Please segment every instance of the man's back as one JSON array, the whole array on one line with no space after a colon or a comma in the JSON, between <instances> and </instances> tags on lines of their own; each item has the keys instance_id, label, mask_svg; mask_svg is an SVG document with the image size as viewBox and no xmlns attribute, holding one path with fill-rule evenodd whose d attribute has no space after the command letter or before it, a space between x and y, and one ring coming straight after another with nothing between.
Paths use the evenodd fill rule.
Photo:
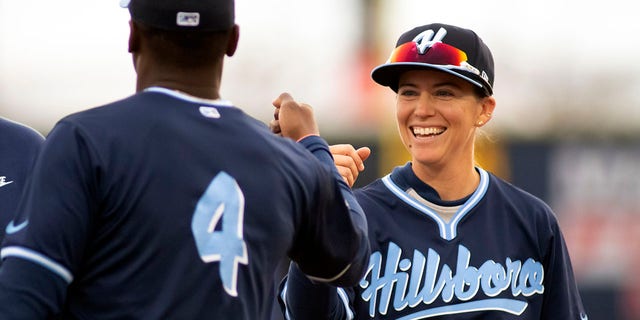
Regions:
<instances>
[{"instance_id":1,"label":"man's back","mask_svg":"<svg viewBox=\"0 0 640 320\"><path fill-rule=\"evenodd\" d=\"M2 255L23 258L35 251L68 287L64 315L98 315L105 318L183 319L207 317L213 319L267 319L271 311L274 291L273 275L282 259L288 256L308 266L322 260L315 277L333 277L350 264L358 248L349 248L343 244L353 239L354 225L349 214L337 207L333 216L313 215L328 211L320 206L336 202L326 198L335 182L324 166L307 151L293 142L273 135L265 126L227 103L198 99L161 88L152 89L110 105L69 116L61 121L49 135L50 142L43 150L49 161L37 164L33 190L19 221L29 221L28 228L9 237ZM327 217L336 225L325 224ZM68 154L76 155L69 161Z\"/></svg>"}]
</instances>

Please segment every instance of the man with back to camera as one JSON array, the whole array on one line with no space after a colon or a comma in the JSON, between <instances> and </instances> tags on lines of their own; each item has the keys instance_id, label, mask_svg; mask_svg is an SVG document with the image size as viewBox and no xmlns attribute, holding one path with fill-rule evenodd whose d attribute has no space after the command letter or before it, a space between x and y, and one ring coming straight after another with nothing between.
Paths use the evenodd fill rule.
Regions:
<instances>
[{"instance_id":1,"label":"man with back to camera","mask_svg":"<svg viewBox=\"0 0 640 320\"><path fill-rule=\"evenodd\" d=\"M353 195L336 170L326 142L318 136L318 128L308 107L296 104L287 93L276 100L285 136L299 142L273 135L265 125L219 97L223 58L235 54L239 32L234 20L234 3L230 0L135 0L124 4L131 13L129 48L137 74L136 93L122 100L65 117L59 121L48 136L34 170L31 184L12 224L26 223L26 227L7 236L1 250L3 265L0 269L0 319L44 319L56 315L63 318L140 319L267 319L271 314L275 292L273 275L279 262L288 257L313 280L338 285L353 285L361 278L369 256L366 221Z\"/></svg>"}]
</instances>

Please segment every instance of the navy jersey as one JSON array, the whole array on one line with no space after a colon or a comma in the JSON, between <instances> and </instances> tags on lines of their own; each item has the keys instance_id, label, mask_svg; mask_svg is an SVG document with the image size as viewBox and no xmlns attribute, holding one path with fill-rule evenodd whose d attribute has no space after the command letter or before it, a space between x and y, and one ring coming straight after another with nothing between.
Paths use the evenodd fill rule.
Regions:
<instances>
[{"instance_id":1,"label":"navy jersey","mask_svg":"<svg viewBox=\"0 0 640 320\"><path fill-rule=\"evenodd\" d=\"M291 271L283 289L289 319L313 319L303 313L313 310L312 315L324 312L334 319L476 319L581 320L586 318L574 277L570 260L562 234L552 210L539 199L479 168L480 184L473 194L459 201L447 202L440 200L435 191L416 177L409 165L397 168L390 174L355 192L356 197L367 215L372 253L366 274L357 286L331 291L336 297L331 300L321 297L317 300L309 296L309 291L318 296L330 291L330 287L313 286ZM457 208L449 220L443 219L424 199L443 208L452 207ZM328 311L317 310L318 306L308 306L311 300L327 304Z\"/></svg>"},{"instance_id":2,"label":"navy jersey","mask_svg":"<svg viewBox=\"0 0 640 320\"><path fill-rule=\"evenodd\" d=\"M33 162L44 139L42 135L33 129L25 125L9 120L0 117L0 243L4 237L5 228L9 228L10 231L16 228L20 228L20 225L8 225L14 215L17 205L31 169Z\"/></svg>"},{"instance_id":3,"label":"navy jersey","mask_svg":"<svg viewBox=\"0 0 640 320\"><path fill-rule=\"evenodd\" d=\"M274 273L282 260L289 257L314 279L337 284L356 283L361 277L369 255L365 216L334 167L326 142L318 137L309 137L298 143L272 134L266 126L225 101L199 99L162 88L151 88L123 100L68 116L57 123L47 138L18 212L17 223L27 224L26 228L7 235L1 251L4 262L0 272L0 314L32 319L52 314L74 319L266 319L270 316L275 294Z\"/></svg>"}]
</instances>

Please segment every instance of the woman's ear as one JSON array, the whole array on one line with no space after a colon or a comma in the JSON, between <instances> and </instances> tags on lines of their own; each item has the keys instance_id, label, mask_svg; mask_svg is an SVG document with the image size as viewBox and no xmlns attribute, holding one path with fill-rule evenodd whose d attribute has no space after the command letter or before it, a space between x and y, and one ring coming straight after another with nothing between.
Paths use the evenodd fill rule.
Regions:
<instances>
[{"instance_id":1,"label":"woman's ear","mask_svg":"<svg viewBox=\"0 0 640 320\"><path fill-rule=\"evenodd\" d=\"M482 109L476 120L476 126L480 127L482 126L491 120L493 112L495 108L496 102L495 98L493 96L483 97L482 100L481 104Z\"/></svg>"}]
</instances>

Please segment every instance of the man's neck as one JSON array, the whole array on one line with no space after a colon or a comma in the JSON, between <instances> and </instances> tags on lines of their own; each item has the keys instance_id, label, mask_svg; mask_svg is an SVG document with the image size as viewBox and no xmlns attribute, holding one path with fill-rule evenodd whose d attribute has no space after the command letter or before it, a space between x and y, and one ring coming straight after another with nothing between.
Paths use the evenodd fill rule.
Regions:
<instances>
[{"instance_id":1,"label":"man's neck","mask_svg":"<svg viewBox=\"0 0 640 320\"><path fill-rule=\"evenodd\" d=\"M139 92L146 88L156 86L178 91L197 97L212 100L220 98L219 91L221 80L221 67L205 67L186 70L183 69L169 68L156 65L152 67L148 67L138 71L138 76L136 86L136 91Z\"/></svg>"}]
</instances>

